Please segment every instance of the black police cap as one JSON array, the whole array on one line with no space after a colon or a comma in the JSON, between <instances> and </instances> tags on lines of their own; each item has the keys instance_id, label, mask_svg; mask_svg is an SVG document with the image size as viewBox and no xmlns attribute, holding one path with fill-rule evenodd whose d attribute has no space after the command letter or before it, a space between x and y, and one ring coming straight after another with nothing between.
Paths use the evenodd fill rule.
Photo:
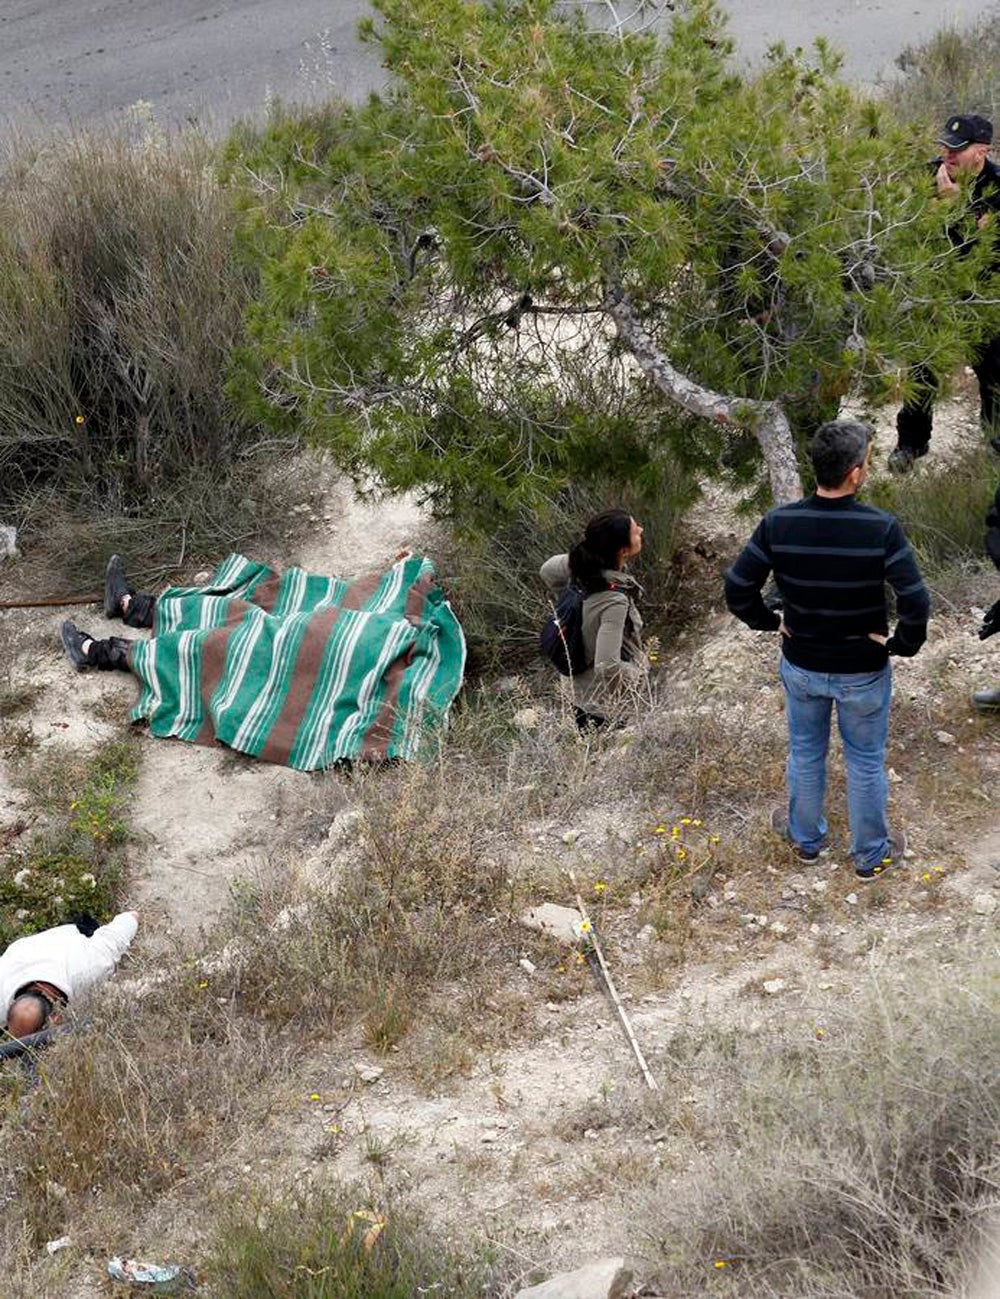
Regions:
<instances>
[{"instance_id":1,"label":"black police cap","mask_svg":"<svg viewBox=\"0 0 1000 1299\"><path fill-rule=\"evenodd\" d=\"M993 139L993 126L989 120L979 115L954 115L947 120L943 131L937 142L951 149L960 149L968 144L977 143L991 144Z\"/></svg>"}]
</instances>

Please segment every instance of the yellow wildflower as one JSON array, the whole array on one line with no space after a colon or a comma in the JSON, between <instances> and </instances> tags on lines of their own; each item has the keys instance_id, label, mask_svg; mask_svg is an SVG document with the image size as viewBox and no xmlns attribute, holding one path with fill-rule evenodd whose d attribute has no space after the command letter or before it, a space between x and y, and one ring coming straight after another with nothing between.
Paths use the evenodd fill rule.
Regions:
<instances>
[{"instance_id":1,"label":"yellow wildflower","mask_svg":"<svg viewBox=\"0 0 1000 1299\"><path fill-rule=\"evenodd\" d=\"M309 1100L315 1102L320 1100L321 1098L320 1094L314 1092L309 1095Z\"/></svg>"},{"instance_id":2,"label":"yellow wildflower","mask_svg":"<svg viewBox=\"0 0 1000 1299\"><path fill-rule=\"evenodd\" d=\"M600 894L606 891L608 886L606 882L600 879L599 879L593 883L593 890L595 893Z\"/></svg>"}]
</instances>

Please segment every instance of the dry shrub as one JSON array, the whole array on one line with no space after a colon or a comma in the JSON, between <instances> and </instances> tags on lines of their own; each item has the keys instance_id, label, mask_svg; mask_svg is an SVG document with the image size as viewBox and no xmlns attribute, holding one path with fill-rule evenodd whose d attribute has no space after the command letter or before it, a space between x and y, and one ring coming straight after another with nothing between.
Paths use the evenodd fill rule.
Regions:
<instances>
[{"instance_id":1,"label":"dry shrub","mask_svg":"<svg viewBox=\"0 0 1000 1299\"><path fill-rule=\"evenodd\" d=\"M996 461L984 445L973 445L949 458L946 472L916 472L903 478L886 477L873 482L866 500L897 515L906 532L924 574L929 580L936 598L953 607L962 590L970 589L970 578L983 587L977 571L985 565L985 516L996 489Z\"/></svg>"},{"instance_id":2,"label":"dry shrub","mask_svg":"<svg viewBox=\"0 0 1000 1299\"><path fill-rule=\"evenodd\" d=\"M906 47L896 60L904 76L887 88L888 99L902 117L937 131L946 115L956 112L978 112L996 122L998 114L996 70L1000 53L1000 10L995 6L973 24L962 28L952 25L944 26L922 45Z\"/></svg>"},{"instance_id":3,"label":"dry shrub","mask_svg":"<svg viewBox=\"0 0 1000 1299\"><path fill-rule=\"evenodd\" d=\"M15 1105L11 1095L0 1156L0 1184L5 1202L3 1242L11 1249L24 1239L38 1243L61 1234L66 1222L97 1210L117 1212L124 1219L185 1175L192 1163L216 1159L242 1123L262 1114L289 1058L288 1048L264 1025L239 1021L193 981L160 988L126 1014L120 1005L102 1004L91 1020L50 1047L39 1064L38 1083Z\"/></svg>"},{"instance_id":4,"label":"dry shrub","mask_svg":"<svg viewBox=\"0 0 1000 1299\"><path fill-rule=\"evenodd\" d=\"M18 524L25 555L41 549L72 575L101 572L108 548L123 548L134 557L218 552L234 532L246 535L249 510L240 506L268 452L260 435L229 403L224 382L229 356L243 335L243 312L255 286L233 255L231 200L214 179L215 146L195 134L164 137L150 129L134 139L125 134L78 134L40 144L14 141L0 160L0 365L9 379L0 392L0 496L8 522ZM101 567L81 568L76 555L89 544L101 553ZM259 511L271 507L268 493L262 493Z\"/></svg>"},{"instance_id":5,"label":"dry shrub","mask_svg":"<svg viewBox=\"0 0 1000 1299\"><path fill-rule=\"evenodd\" d=\"M380 1051L396 1045L414 1024L434 1021L434 999L440 992L461 1006L481 996L481 984L494 981L498 968L516 963L516 937L510 930L511 887L493 841L500 829L491 823L494 805L484 791L455 781L456 769L450 759L438 764L359 774L354 781L363 815L355 848L348 861L337 863L335 881L308 879L289 871L268 870L266 878L243 887L232 933L242 955L230 969L212 977L213 990L232 997L241 1009L266 1018L278 1017L334 1031L360 1020L366 1043Z\"/></svg>"},{"instance_id":6,"label":"dry shrub","mask_svg":"<svg viewBox=\"0 0 1000 1299\"><path fill-rule=\"evenodd\" d=\"M1000 1099L995 1084L1000 1068L1000 1040L995 1031L995 987L983 971L959 973L952 967L940 981L927 978L891 991L873 980L861 1009L831 1025L822 1040L704 1035L695 1049L675 1058L663 1094L670 1097L702 1084L710 1099L699 1109L698 1152L691 1148L689 1171L666 1199L646 1201L644 1230L662 1244L667 1257L661 1279L666 1292L782 1296L864 1295L877 1298L959 1292L981 1248L997 1200Z\"/></svg>"}]
</instances>

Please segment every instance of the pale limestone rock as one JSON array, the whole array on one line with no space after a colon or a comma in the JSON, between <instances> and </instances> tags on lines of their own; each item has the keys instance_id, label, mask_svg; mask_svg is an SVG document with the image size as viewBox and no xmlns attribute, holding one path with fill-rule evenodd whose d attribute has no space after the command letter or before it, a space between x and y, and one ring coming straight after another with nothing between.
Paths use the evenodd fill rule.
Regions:
<instances>
[{"instance_id":1,"label":"pale limestone rock","mask_svg":"<svg viewBox=\"0 0 1000 1299\"><path fill-rule=\"evenodd\" d=\"M576 946L578 942L578 927L583 918L576 909L552 903L544 903L525 912L520 918L519 923L530 929L544 933L569 946Z\"/></svg>"},{"instance_id":2,"label":"pale limestone rock","mask_svg":"<svg viewBox=\"0 0 1000 1299\"><path fill-rule=\"evenodd\" d=\"M633 1275L631 1270L626 1267L624 1257L599 1259L586 1264L572 1272L558 1274L539 1285L520 1290L514 1299L625 1299L631 1288Z\"/></svg>"}]
</instances>

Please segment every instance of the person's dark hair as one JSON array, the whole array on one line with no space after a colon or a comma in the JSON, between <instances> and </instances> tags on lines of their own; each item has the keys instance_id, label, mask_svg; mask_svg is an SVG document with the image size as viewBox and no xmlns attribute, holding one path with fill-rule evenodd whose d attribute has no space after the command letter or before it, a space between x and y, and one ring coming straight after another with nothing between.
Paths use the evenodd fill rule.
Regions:
<instances>
[{"instance_id":1,"label":"person's dark hair","mask_svg":"<svg viewBox=\"0 0 1000 1299\"><path fill-rule=\"evenodd\" d=\"M840 487L851 470L863 463L872 434L872 427L860 421L843 419L827 422L817 430L810 444L809 451L817 483L820 487L830 490Z\"/></svg>"},{"instance_id":2,"label":"person's dark hair","mask_svg":"<svg viewBox=\"0 0 1000 1299\"><path fill-rule=\"evenodd\" d=\"M624 510L613 508L604 511L593 518L586 525L582 540L573 547L569 554L570 573L575 583L589 594L604 589L606 584L601 570L617 568L619 553L630 545L632 517Z\"/></svg>"}]
</instances>

